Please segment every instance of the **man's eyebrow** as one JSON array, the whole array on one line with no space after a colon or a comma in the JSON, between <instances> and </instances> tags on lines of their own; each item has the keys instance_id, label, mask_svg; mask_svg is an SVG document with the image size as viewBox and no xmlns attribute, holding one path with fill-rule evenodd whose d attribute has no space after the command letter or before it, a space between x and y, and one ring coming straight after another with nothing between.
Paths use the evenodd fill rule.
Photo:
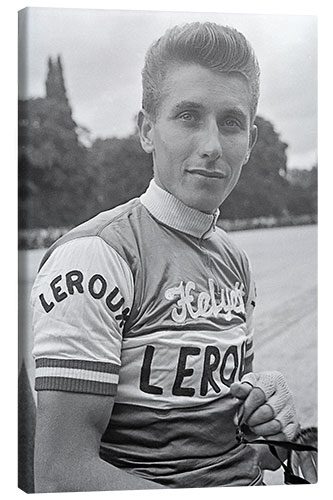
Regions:
<instances>
[{"instance_id":1,"label":"man's eyebrow","mask_svg":"<svg viewBox=\"0 0 333 500\"><path fill-rule=\"evenodd\" d=\"M242 109L238 107L231 107L229 108L228 108L223 111L223 115L231 115L240 119L247 120L248 118L248 114Z\"/></svg>"},{"instance_id":2,"label":"man's eyebrow","mask_svg":"<svg viewBox=\"0 0 333 500\"><path fill-rule=\"evenodd\" d=\"M189 101L185 100L177 103L172 107L175 112L186 109L197 109L199 110L204 108L204 105L200 103L193 101ZM231 107L223 110L222 115L223 113L223 116L227 115L231 115L235 117L237 117L242 120L247 120L248 118L248 114L241 108L237 106L233 106Z\"/></svg>"},{"instance_id":3,"label":"man's eyebrow","mask_svg":"<svg viewBox=\"0 0 333 500\"><path fill-rule=\"evenodd\" d=\"M184 109L188 108L193 109L202 109L204 106L202 104L192 101L185 101L185 100L175 104L173 108L176 110Z\"/></svg>"}]
</instances>

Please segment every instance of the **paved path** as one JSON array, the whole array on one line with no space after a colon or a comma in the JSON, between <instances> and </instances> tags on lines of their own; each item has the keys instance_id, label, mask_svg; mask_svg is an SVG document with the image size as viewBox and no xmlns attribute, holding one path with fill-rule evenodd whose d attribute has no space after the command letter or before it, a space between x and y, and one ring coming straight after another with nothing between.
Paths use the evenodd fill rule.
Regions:
<instances>
[{"instance_id":1,"label":"paved path","mask_svg":"<svg viewBox=\"0 0 333 500\"><path fill-rule=\"evenodd\" d=\"M256 339L255 370L279 370L284 374L294 395L300 419L303 425L316 425L317 421L317 226L302 226L300 227L267 229L232 233L234 240L247 251L252 263L257 286Z\"/></svg>"},{"instance_id":2,"label":"paved path","mask_svg":"<svg viewBox=\"0 0 333 500\"><path fill-rule=\"evenodd\" d=\"M251 260L256 280L258 295L256 317L256 341L255 370L279 370L284 374L293 393L300 421L303 426L317 425L317 226L304 226L304 227L267 229L232 233L234 240L246 250ZM265 473L265 483L272 485L283 484L283 474L281 470Z\"/></svg>"}]
</instances>

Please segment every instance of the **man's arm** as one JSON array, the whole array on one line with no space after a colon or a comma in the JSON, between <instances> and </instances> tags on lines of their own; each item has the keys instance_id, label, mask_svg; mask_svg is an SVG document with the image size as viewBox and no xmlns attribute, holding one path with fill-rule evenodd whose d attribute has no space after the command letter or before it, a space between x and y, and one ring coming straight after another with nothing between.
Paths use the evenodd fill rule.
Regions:
<instances>
[{"instance_id":1,"label":"man's arm","mask_svg":"<svg viewBox=\"0 0 333 500\"><path fill-rule=\"evenodd\" d=\"M55 391L39 391L38 399L35 450L35 484L36 492L60 492L112 490L143 489L163 488L158 484L127 473L102 460L99 456L100 441L109 421L112 412L114 401L114 397Z\"/></svg>"}]
</instances>

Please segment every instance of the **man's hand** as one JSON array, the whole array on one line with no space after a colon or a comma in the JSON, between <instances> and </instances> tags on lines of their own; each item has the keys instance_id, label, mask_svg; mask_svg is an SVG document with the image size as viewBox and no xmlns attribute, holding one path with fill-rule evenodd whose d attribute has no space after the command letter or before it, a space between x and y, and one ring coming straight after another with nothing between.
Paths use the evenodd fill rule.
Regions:
<instances>
[{"instance_id":1,"label":"man's hand","mask_svg":"<svg viewBox=\"0 0 333 500\"><path fill-rule=\"evenodd\" d=\"M291 393L282 374L278 372L260 372L246 374L239 383L233 383L230 388L231 394L241 401L238 415L241 424L246 424L255 435L278 440L292 440L295 436L299 427L295 407Z\"/></svg>"}]
</instances>

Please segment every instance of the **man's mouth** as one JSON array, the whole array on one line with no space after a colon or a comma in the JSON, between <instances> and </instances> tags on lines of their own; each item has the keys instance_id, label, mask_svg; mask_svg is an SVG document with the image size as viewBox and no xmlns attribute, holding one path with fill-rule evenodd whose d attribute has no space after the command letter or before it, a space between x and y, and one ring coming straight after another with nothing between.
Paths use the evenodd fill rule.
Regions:
<instances>
[{"instance_id":1,"label":"man's mouth","mask_svg":"<svg viewBox=\"0 0 333 500\"><path fill-rule=\"evenodd\" d=\"M192 169L188 171L190 172L188 173L194 174L205 177L209 178L220 179L224 179L226 176L226 174L222 172L216 170L198 169Z\"/></svg>"}]
</instances>

